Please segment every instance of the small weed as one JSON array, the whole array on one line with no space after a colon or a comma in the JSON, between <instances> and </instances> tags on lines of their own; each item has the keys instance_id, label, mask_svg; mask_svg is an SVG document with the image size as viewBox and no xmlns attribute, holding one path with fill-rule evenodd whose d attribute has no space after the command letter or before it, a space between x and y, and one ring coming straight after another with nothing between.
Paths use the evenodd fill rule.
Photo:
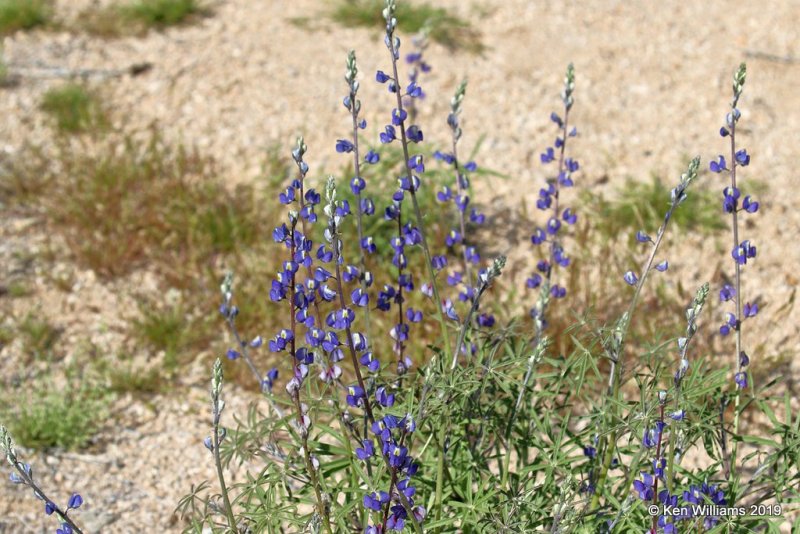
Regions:
<instances>
[{"instance_id":1,"label":"small weed","mask_svg":"<svg viewBox=\"0 0 800 534\"><path fill-rule=\"evenodd\" d=\"M413 5L405 2L397 5L397 18L400 30L408 34L419 32L427 24L430 29L430 38L450 49L460 49L479 54L484 48L478 32L466 21L452 14L444 8L426 4ZM382 15L383 0L339 0L330 15L332 20L347 27L358 27L379 28L385 25Z\"/></svg>"},{"instance_id":2,"label":"small weed","mask_svg":"<svg viewBox=\"0 0 800 534\"><path fill-rule=\"evenodd\" d=\"M30 295L32 291L26 283L16 280L11 282L8 286L4 288L0 287L0 295L5 293L11 298L22 298Z\"/></svg>"},{"instance_id":3,"label":"small weed","mask_svg":"<svg viewBox=\"0 0 800 534\"><path fill-rule=\"evenodd\" d=\"M0 415L8 422L8 427L20 445L37 449L54 447L73 449L85 447L99 428L106 415L109 399L107 391L88 380L68 377L67 384L62 387L58 387L50 381L42 381L34 384L23 385L22 391L12 393L16 398L13 407L0 410Z\"/></svg>"},{"instance_id":4,"label":"small weed","mask_svg":"<svg viewBox=\"0 0 800 534\"><path fill-rule=\"evenodd\" d=\"M138 1L123 7L122 12L125 17L146 27L162 28L183 23L191 16L199 14L203 11L199 3L195 0L138 0Z\"/></svg>"},{"instance_id":5,"label":"small weed","mask_svg":"<svg viewBox=\"0 0 800 534\"><path fill-rule=\"evenodd\" d=\"M107 382L108 389L112 392L117 393L146 394L156 394L163 390L165 383L159 368L155 367L147 368L143 366L134 364L128 357L121 355L113 362L106 358L96 359L96 370Z\"/></svg>"},{"instance_id":6,"label":"small weed","mask_svg":"<svg viewBox=\"0 0 800 534\"><path fill-rule=\"evenodd\" d=\"M137 0L127 4L106 6L99 8L93 7L84 11L81 15L79 23L79 28L95 36L110 38L126 35L139 35L145 33L151 28L160 29L185 23L190 21L194 18L208 14L208 9L204 8L198 0Z\"/></svg>"},{"instance_id":7,"label":"small weed","mask_svg":"<svg viewBox=\"0 0 800 534\"><path fill-rule=\"evenodd\" d=\"M52 1L48 0L0 0L0 35L7 35L19 30L28 30L49 23L52 17Z\"/></svg>"},{"instance_id":8,"label":"small weed","mask_svg":"<svg viewBox=\"0 0 800 534\"><path fill-rule=\"evenodd\" d=\"M89 154L62 145L53 158L35 150L19 159L19 166L3 179L0 189L10 197L36 205L53 226L63 234L78 264L91 268L104 277L124 275L142 266L147 266L165 276L169 282L187 285L187 272L200 273L216 255L236 252L239 247L246 247L270 232L252 187L243 186L233 191L226 189L215 175L212 161L196 152L166 145L156 136L144 144L127 139L121 148L111 139L96 152Z\"/></svg>"},{"instance_id":9,"label":"small weed","mask_svg":"<svg viewBox=\"0 0 800 534\"><path fill-rule=\"evenodd\" d=\"M133 335L147 346L164 351L165 355L164 366L170 371L174 370L181 361L185 362L187 358L181 358L190 347L202 337L202 330L197 328L187 317L187 312L184 307L178 304L161 308L156 307L155 303L144 303L140 305L141 318L133 323Z\"/></svg>"},{"instance_id":10,"label":"small weed","mask_svg":"<svg viewBox=\"0 0 800 534\"><path fill-rule=\"evenodd\" d=\"M56 327L44 318L40 317L36 314L30 313L23 319L17 327L18 331L23 337L25 350L36 359L44 358L50 354L61 334L61 330Z\"/></svg>"},{"instance_id":11,"label":"small weed","mask_svg":"<svg viewBox=\"0 0 800 534\"><path fill-rule=\"evenodd\" d=\"M663 214L670 198L670 188L658 176L653 176L649 183L638 182L630 179L614 193L614 200L608 200L585 190L580 194L584 212L591 213L597 229L602 235L613 240L624 233L629 237L629 243L633 243L637 231L643 229L654 232L663 221ZM676 211L671 222L675 230L699 232L705 235L727 228L727 224L720 212L720 196L706 190L697 189L687 198L684 209Z\"/></svg>"},{"instance_id":12,"label":"small weed","mask_svg":"<svg viewBox=\"0 0 800 534\"><path fill-rule=\"evenodd\" d=\"M12 343L15 338L15 333L14 329L10 326L4 324L0 326L0 349Z\"/></svg>"},{"instance_id":13,"label":"small weed","mask_svg":"<svg viewBox=\"0 0 800 534\"><path fill-rule=\"evenodd\" d=\"M53 119L58 130L65 133L76 133L108 127L108 119L101 103L98 95L84 86L76 83L70 83L50 89L44 94L40 108Z\"/></svg>"}]
</instances>

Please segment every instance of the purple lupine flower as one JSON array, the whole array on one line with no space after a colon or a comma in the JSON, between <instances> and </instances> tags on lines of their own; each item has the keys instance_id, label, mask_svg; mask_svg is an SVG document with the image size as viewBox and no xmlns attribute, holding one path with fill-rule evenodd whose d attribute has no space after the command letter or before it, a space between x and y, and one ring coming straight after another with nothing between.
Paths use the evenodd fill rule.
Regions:
<instances>
[{"instance_id":1,"label":"purple lupine flower","mask_svg":"<svg viewBox=\"0 0 800 534\"><path fill-rule=\"evenodd\" d=\"M366 460L374 455L374 442L370 439L366 439L362 441L363 447L358 447L355 451L357 457L361 460Z\"/></svg>"},{"instance_id":2,"label":"purple lupine flower","mask_svg":"<svg viewBox=\"0 0 800 534\"><path fill-rule=\"evenodd\" d=\"M725 315L725 320L724 324L720 328L720 333L723 337L730 333L731 329L736 330L738 329L739 322L738 322L736 317L734 313L727 312Z\"/></svg>"},{"instance_id":3,"label":"purple lupine flower","mask_svg":"<svg viewBox=\"0 0 800 534\"><path fill-rule=\"evenodd\" d=\"M746 212L751 213L756 213L759 208L759 203L753 200L750 195L746 195L743 201L742 207Z\"/></svg>"},{"instance_id":4,"label":"purple lupine flower","mask_svg":"<svg viewBox=\"0 0 800 534\"><path fill-rule=\"evenodd\" d=\"M736 294L736 290L733 286L729 284L725 284L720 290L720 302L728 301L732 300Z\"/></svg>"},{"instance_id":5,"label":"purple lupine flower","mask_svg":"<svg viewBox=\"0 0 800 534\"><path fill-rule=\"evenodd\" d=\"M68 510L72 509L76 509L80 508L84 501L79 493L73 493L68 502Z\"/></svg>"},{"instance_id":6,"label":"purple lupine flower","mask_svg":"<svg viewBox=\"0 0 800 534\"><path fill-rule=\"evenodd\" d=\"M628 271L624 274L623 278L626 283L631 286L635 286L637 284L638 280L638 276L632 271Z\"/></svg>"},{"instance_id":7,"label":"purple lupine flower","mask_svg":"<svg viewBox=\"0 0 800 534\"><path fill-rule=\"evenodd\" d=\"M376 164L379 162L380 158L379 154L373 150L369 150L366 154L364 158L364 162L371 164Z\"/></svg>"},{"instance_id":8,"label":"purple lupine flower","mask_svg":"<svg viewBox=\"0 0 800 534\"><path fill-rule=\"evenodd\" d=\"M719 155L717 160L711 161L709 165L710 171L716 173L720 173L725 170L727 170L725 156Z\"/></svg>"},{"instance_id":9,"label":"purple lupine flower","mask_svg":"<svg viewBox=\"0 0 800 534\"><path fill-rule=\"evenodd\" d=\"M363 401L365 394L364 389L357 385L353 385L348 387L348 394L346 398L348 405L355 407L363 403Z\"/></svg>"},{"instance_id":10,"label":"purple lupine flower","mask_svg":"<svg viewBox=\"0 0 800 534\"><path fill-rule=\"evenodd\" d=\"M380 386L376 391L375 397L379 404L384 407L393 407L395 400L395 395L387 392L385 386Z\"/></svg>"},{"instance_id":11,"label":"purple lupine flower","mask_svg":"<svg viewBox=\"0 0 800 534\"><path fill-rule=\"evenodd\" d=\"M369 371L373 373L378 371L380 367L380 363L378 359L374 358L373 354L370 350L362 354L359 359L360 364L366 367Z\"/></svg>"},{"instance_id":12,"label":"purple lupine flower","mask_svg":"<svg viewBox=\"0 0 800 534\"><path fill-rule=\"evenodd\" d=\"M755 258L757 253L756 246L751 244L749 240L745 240L737 247L732 250L731 255L738 264L743 265L747 263L747 259Z\"/></svg>"},{"instance_id":13,"label":"purple lupine flower","mask_svg":"<svg viewBox=\"0 0 800 534\"><path fill-rule=\"evenodd\" d=\"M642 480L635 480L633 484L638 497L645 502L651 501L653 497L653 492L654 480L653 476L645 472L641 472Z\"/></svg>"},{"instance_id":14,"label":"purple lupine flower","mask_svg":"<svg viewBox=\"0 0 800 534\"><path fill-rule=\"evenodd\" d=\"M421 131L417 125L411 125L406 132L408 140L412 142L417 143L421 142L424 138L422 130Z\"/></svg>"},{"instance_id":15,"label":"purple lupine flower","mask_svg":"<svg viewBox=\"0 0 800 534\"><path fill-rule=\"evenodd\" d=\"M379 138L381 143L386 144L390 143L396 139L396 133L394 127L390 125L385 126L385 131L380 133Z\"/></svg>"},{"instance_id":16,"label":"purple lupine flower","mask_svg":"<svg viewBox=\"0 0 800 534\"><path fill-rule=\"evenodd\" d=\"M354 150L354 146L352 142L342 139L337 140L335 148L338 153L349 153Z\"/></svg>"}]
</instances>

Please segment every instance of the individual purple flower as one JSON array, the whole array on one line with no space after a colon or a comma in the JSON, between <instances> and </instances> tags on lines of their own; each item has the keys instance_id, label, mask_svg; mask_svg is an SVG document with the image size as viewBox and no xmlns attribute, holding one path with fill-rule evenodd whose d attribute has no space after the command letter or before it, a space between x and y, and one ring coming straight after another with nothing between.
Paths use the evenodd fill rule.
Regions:
<instances>
[{"instance_id":1,"label":"individual purple flower","mask_svg":"<svg viewBox=\"0 0 800 534\"><path fill-rule=\"evenodd\" d=\"M632 271L628 271L624 274L623 278L626 283L631 286L635 286L637 284L638 280L638 276Z\"/></svg>"},{"instance_id":2,"label":"individual purple flower","mask_svg":"<svg viewBox=\"0 0 800 534\"><path fill-rule=\"evenodd\" d=\"M377 372L380 368L380 363L378 359L374 357L372 351L367 351L360 356L359 360L360 364L364 366L371 372Z\"/></svg>"},{"instance_id":3,"label":"individual purple flower","mask_svg":"<svg viewBox=\"0 0 800 534\"><path fill-rule=\"evenodd\" d=\"M357 385L349 386L347 390L348 394L346 398L346 402L351 406L356 407L363 403L365 395L364 389Z\"/></svg>"},{"instance_id":4,"label":"individual purple flower","mask_svg":"<svg viewBox=\"0 0 800 534\"><path fill-rule=\"evenodd\" d=\"M387 392L386 387L381 385L376 391L375 397L379 404L384 407L393 407L395 400L395 395Z\"/></svg>"},{"instance_id":5,"label":"individual purple flower","mask_svg":"<svg viewBox=\"0 0 800 534\"><path fill-rule=\"evenodd\" d=\"M654 482L654 477L648 473L641 472L642 480L635 480L633 484L634 490L637 494L638 498L646 502L653 500L654 488L653 490Z\"/></svg>"},{"instance_id":6,"label":"individual purple flower","mask_svg":"<svg viewBox=\"0 0 800 534\"><path fill-rule=\"evenodd\" d=\"M746 372L741 371L736 373L734 378L735 382L740 389L746 389L748 386L748 380Z\"/></svg>"},{"instance_id":7,"label":"individual purple flower","mask_svg":"<svg viewBox=\"0 0 800 534\"><path fill-rule=\"evenodd\" d=\"M369 297L368 293L359 287L352 292L351 297L353 304L359 307L364 307L368 305L369 301Z\"/></svg>"},{"instance_id":8,"label":"individual purple flower","mask_svg":"<svg viewBox=\"0 0 800 534\"><path fill-rule=\"evenodd\" d=\"M733 286L729 284L725 284L720 290L720 302L728 301L732 300L736 294L736 290Z\"/></svg>"},{"instance_id":9,"label":"individual purple flower","mask_svg":"<svg viewBox=\"0 0 800 534\"><path fill-rule=\"evenodd\" d=\"M655 269L660 272L663 272L667 270L669 266L668 260L664 260L655 265Z\"/></svg>"},{"instance_id":10,"label":"individual purple flower","mask_svg":"<svg viewBox=\"0 0 800 534\"><path fill-rule=\"evenodd\" d=\"M381 143L386 144L390 143L396 139L396 133L394 127L390 125L385 126L385 131L380 133L379 138Z\"/></svg>"},{"instance_id":11,"label":"individual purple flower","mask_svg":"<svg viewBox=\"0 0 800 534\"><path fill-rule=\"evenodd\" d=\"M709 165L710 171L716 173L720 173L723 171L727 170L725 156L719 155L717 160L711 161Z\"/></svg>"},{"instance_id":12,"label":"individual purple flower","mask_svg":"<svg viewBox=\"0 0 800 534\"><path fill-rule=\"evenodd\" d=\"M746 241L742 241L740 245L732 250L731 254L733 258L738 264L742 265L746 264L748 259L755 258L757 253L756 246L751 244L749 240L744 240Z\"/></svg>"},{"instance_id":13,"label":"individual purple flower","mask_svg":"<svg viewBox=\"0 0 800 534\"><path fill-rule=\"evenodd\" d=\"M759 309L757 303L748 303L750 302L744 304L743 310L743 314L745 318L755 317L758 313Z\"/></svg>"},{"instance_id":14,"label":"individual purple flower","mask_svg":"<svg viewBox=\"0 0 800 534\"><path fill-rule=\"evenodd\" d=\"M395 108L392 112L391 119L392 117L392 124L395 126L399 126L407 117L407 112L404 110L399 110Z\"/></svg>"},{"instance_id":15,"label":"individual purple flower","mask_svg":"<svg viewBox=\"0 0 800 534\"><path fill-rule=\"evenodd\" d=\"M335 148L338 153L349 153L354 150L354 146L352 142L342 139L337 140Z\"/></svg>"},{"instance_id":16,"label":"individual purple flower","mask_svg":"<svg viewBox=\"0 0 800 534\"><path fill-rule=\"evenodd\" d=\"M366 460L374 455L374 442L370 439L362 440L363 447L356 448L355 452L357 457L361 460Z\"/></svg>"},{"instance_id":17,"label":"individual purple flower","mask_svg":"<svg viewBox=\"0 0 800 534\"><path fill-rule=\"evenodd\" d=\"M369 150L366 154L364 158L364 162L371 164L376 164L379 162L380 158L379 154L373 150Z\"/></svg>"},{"instance_id":18,"label":"individual purple flower","mask_svg":"<svg viewBox=\"0 0 800 534\"><path fill-rule=\"evenodd\" d=\"M72 509L76 509L80 508L84 501L79 493L73 493L68 502L68 510Z\"/></svg>"},{"instance_id":19,"label":"individual purple flower","mask_svg":"<svg viewBox=\"0 0 800 534\"><path fill-rule=\"evenodd\" d=\"M366 508L375 511L381 511L384 504L389 502L389 497L388 493L382 491L380 492L373 492L363 497L363 503Z\"/></svg>"},{"instance_id":20,"label":"individual purple flower","mask_svg":"<svg viewBox=\"0 0 800 534\"><path fill-rule=\"evenodd\" d=\"M750 195L746 195L743 201L742 207L746 212L751 213L756 213L759 208L759 203L753 200Z\"/></svg>"},{"instance_id":21,"label":"individual purple flower","mask_svg":"<svg viewBox=\"0 0 800 534\"><path fill-rule=\"evenodd\" d=\"M750 156L748 155L746 150L743 149L735 152L735 157L737 164L743 167L749 165L750 161Z\"/></svg>"},{"instance_id":22,"label":"individual purple flower","mask_svg":"<svg viewBox=\"0 0 800 534\"><path fill-rule=\"evenodd\" d=\"M415 125L411 125L407 130L406 134L409 141L412 142L417 143L421 142L424 138L423 133L419 128L419 127Z\"/></svg>"},{"instance_id":23,"label":"individual purple flower","mask_svg":"<svg viewBox=\"0 0 800 534\"><path fill-rule=\"evenodd\" d=\"M418 310L414 310L413 308L408 308L406 312L407 318L411 323L420 323L423 317L422 311Z\"/></svg>"}]
</instances>

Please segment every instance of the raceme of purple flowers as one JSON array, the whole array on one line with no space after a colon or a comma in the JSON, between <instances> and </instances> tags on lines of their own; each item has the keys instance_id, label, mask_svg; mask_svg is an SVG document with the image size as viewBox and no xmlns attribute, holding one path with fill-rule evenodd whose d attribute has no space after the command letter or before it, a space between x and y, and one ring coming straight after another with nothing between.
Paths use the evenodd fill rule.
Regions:
<instances>
[{"instance_id":1,"label":"raceme of purple flowers","mask_svg":"<svg viewBox=\"0 0 800 534\"><path fill-rule=\"evenodd\" d=\"M732 159L729 166L724 155L720 155L708 165L711 173L727 175L729 182L722 190L722 210L731 216L734 239L734 245L730 252L734 263L734 284L725 283L719 292L720 301L733 303L734 311L726 311L719 332L723 337L735 332L738 339L737 346L741 346L741 327L743 322L756 316L759 310L758 303L742 301L741 288L741 269L757 256L757 246L748 239L741 239L739 220L744 217L758 212L760 205L751 195L743 196L739 186L741 175L737 175L737 170L745 168L750 164L751 158L746 149L738 148L737 143L736 129L742 116L738 103L746 78L746 68L743 63L734 75L733 84L733 100L731 104L731 111L725 115L725 124L720 129L720 136L729 140ZM749 358L742 347L738 356L738 369L734 377L735 382L739 388L746 388L748 384L746 368L749 364Z\"/></svg>"},{"instance_id":2,"label":"raceme of purple flowers","mask_svg":"<svg viewBox=\"0 0 800 534\"><path fill-rule=\"evenodd\" d=\"M574 103L573 94L575 86L574 68L571 63L567 69L561 96L563 105L563 117L555 112L551 113L550 120L556 125L558 132L552 146L547 147L540 157L541 164L547 165L557 161L558 167L553 175L545 181L544 187L540 188L536 206L540 210L548 213L548 219L542 227L535 228L531 237L532 244L543 249L544 258L536 264L536 271L526 281L526 287L533 290L542 286L549 292L548 296L542 296L530 312L537 325L539 334L547 327L546 312L548 298L561 299L567 295L567 288L558 284L553 267L567 268L571 263L563 245L564 228L576 224L578 217L573 208L565 206L561 201L561 195L564 189L574 187L574 176L581 167L577 160L567 155L567 145L569 138L577 136L577 128L569 128L569 114Z\"/></svg>"}]
</instances>

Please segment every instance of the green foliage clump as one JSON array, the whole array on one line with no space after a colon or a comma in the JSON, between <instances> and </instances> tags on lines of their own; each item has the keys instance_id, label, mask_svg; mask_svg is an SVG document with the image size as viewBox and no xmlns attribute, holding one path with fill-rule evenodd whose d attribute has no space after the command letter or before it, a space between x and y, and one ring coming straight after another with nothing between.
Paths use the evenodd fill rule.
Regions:
<instances>
[{"instance_id":1,"label":"green foliage clump","mask_svg":"<svg viewBox=\"0 0 800 534\"><path fill-rule=\"evenodd\" d=\"M197 0L139 0L121 8L121 12L124 18L132 22L140 24L148 28L162 28L183 23L190 17L202 13L202 8Z\"/></svg>"},{"instance_id":2,"label":"green foliage clump","mask_svg":"<svg viewBox=\"0 0 800 534\"><path fill-rule=\"evenodd\" d=\"M638 230L645 229L657 229L662 222L664 211L670 197L670 187L659 177L653 176L650 182L644 182L628 179L623 186L618 187L610 200L585 190L580 193L585 213L591 213L595 227L606 238L615 239L622 235L628 237L632 243ZM719 208L718 193L697 189L686 201L683 209L676 211L671 222L673 228L707 235L728 227Z\"/></svg>"},{"instance_id":3,"label":"green foliage clump","mask_svg":"<svg viewBox=\"0 0 800 534\"><path fill-rule=\"evenodd\" d=\"M102 424L107 414L110 397L105 389L90 381L76 376L67 376L67 383L58 387L52 380L40 380L28 385L25 392L14 389L9 392L16 401L0 412L10 431L20 445L38 449L57 447L67 449L78 449L87 446Z\"/></svg>"},{"instance_id":4,"label":"green foliage clump","mask_svg":"<svg viewBox=\"0 0 800 534\"><path fill-rule=\"evenodd\" d=\"M479 34L469 22L451 13L445 8L425 3L421 4L411 4L403 1L397 7L397 16L399 28L404 33L416 33L428 27L430 39L450 49L461 49L474 53L481 53L484 48ZM348 27L357 27L380 28L385 23L381 14L384 2L380 0L339 0L330 15L334 21Z\"/></svg>"},{"instance_id":5,"label":"green foliage clump","mask_svg":"<svg viewBox=\"0 0 800 534\"><path fill-rule=\"evenodd\" d=\"M0 0L0 35L6 35L19 30L27 30L48 24L52 17L52 0Z\"/></svg>"},{"instance_id":6,"label":"green foliage clump","mask_svg":"<svg viewBox=\"0 0 800 534\"><path fill-rule=\"evenodd\" d=\"M41 109L53 119L58 130L65 133L76 133L105 128L108 124L108 119L98 94L88 89L83 84L69 83L64 85L50 89L44 94L41 104Z\"/></svg>"}]
</instances>

